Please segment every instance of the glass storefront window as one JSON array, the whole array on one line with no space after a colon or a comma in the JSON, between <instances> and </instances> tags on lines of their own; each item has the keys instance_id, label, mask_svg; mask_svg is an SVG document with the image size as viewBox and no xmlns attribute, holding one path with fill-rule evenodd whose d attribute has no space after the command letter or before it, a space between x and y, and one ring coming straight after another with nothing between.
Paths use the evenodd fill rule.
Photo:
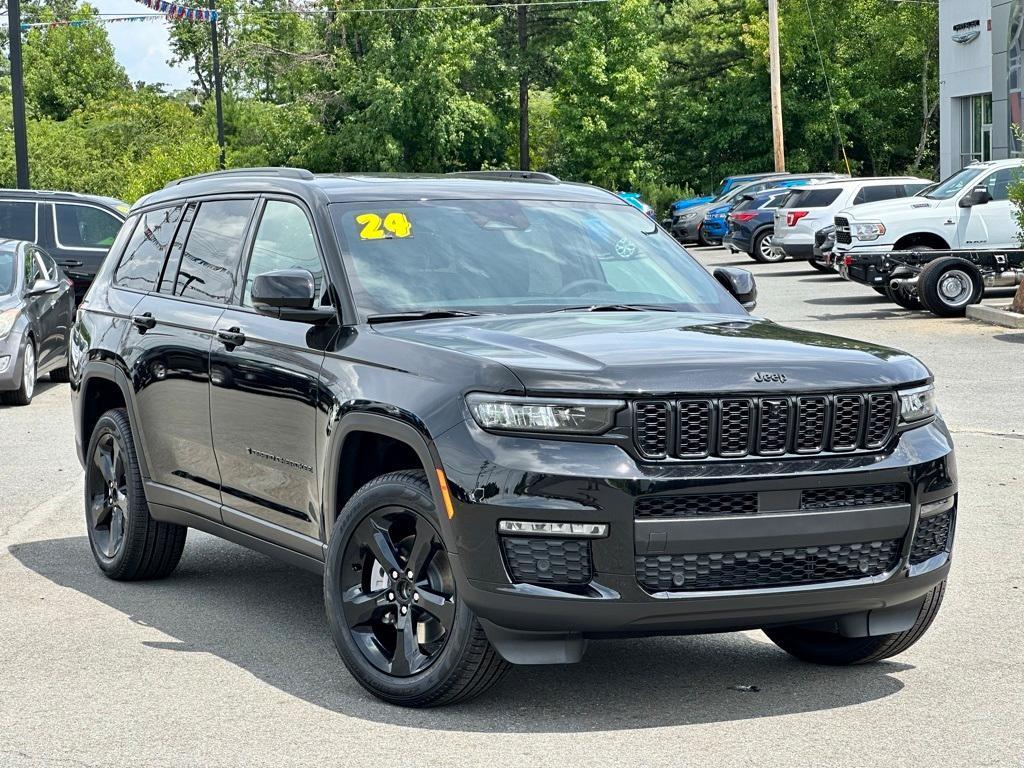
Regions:
<instances>
[{"instance_id":1,"label":"glass storefront window","mask_svg":"<svg viewBox=\"0 0 1024 768\"><path fill-rule=\"evenodd\" d=\"M980 94L962 99L961 116L961 168L974 162L991 160L992 106L991 94Z\"/></svg>"}]
</instances>

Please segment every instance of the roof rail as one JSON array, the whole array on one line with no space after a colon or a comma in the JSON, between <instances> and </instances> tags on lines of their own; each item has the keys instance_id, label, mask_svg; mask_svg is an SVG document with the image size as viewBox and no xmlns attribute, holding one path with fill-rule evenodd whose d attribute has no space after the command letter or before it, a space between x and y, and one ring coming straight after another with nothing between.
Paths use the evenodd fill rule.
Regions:
<instances>
[{"instance_id":1,"label":"roof rail","mask_svg":"<svg viewBox=\"0 0 1024 768\"><path fill-rule=\"evenodd\" d=\"M447 176L467 178L483 178L518 180L531 180L555 182L559 182L561 180L552 174L536 171L510 170L481 170L479 171L469 171L453 172L446 174Z\"/></svg>"},{"instance_id":2,"label":"roof rail","mask_svg":"<svg viewBox=\"0 0 1024 768\"><path fill-rule=\"evenodd\" d=\"M274 176L293 179L310 180L314 178L314 174L307 169L284 167L253 167L221 170L194 175L166 183L165 188L176 186L184 183L202 179L237 176Z\"/></svg>"}]
</instances>

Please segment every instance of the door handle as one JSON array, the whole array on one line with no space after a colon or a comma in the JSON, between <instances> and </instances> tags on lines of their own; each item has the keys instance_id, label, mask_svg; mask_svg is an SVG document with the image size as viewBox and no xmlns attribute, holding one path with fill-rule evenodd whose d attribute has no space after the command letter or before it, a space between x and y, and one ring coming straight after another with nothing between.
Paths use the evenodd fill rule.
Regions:
<instances>
[{"instance_id":1,"label":"door handle","mask_svg":"<svg viewBox=\"0 0 1024 768\"><path fill-rule=\"evenodd\" d=\"M222 342L226 347L231 348L239 346L245 343L246 337L238 326L227 329L218 329L216 333L218 340Z\"/></svg>"},{"instance_id":2,"label":"door handle","mask_svg":"<svg viewBox=\"0 0 1024 768\"><path fill-rule=\"evenodd\" d=\"M80 260L65 260L57 262L63 267L78 267L83 266L84 262Z\"/></svg>"},{"instance_id":3,"label":"door handle","mask_svg":"<svg viewBox=\"0 0 1024 768\"><path fill-rule=\"evenodd\" d=\"M133 324L139 329L140 333L142 333L155 327L157 322L150 312L147 312L140 315L133 315L131 319Z\"/></svg>"}]
</instances>

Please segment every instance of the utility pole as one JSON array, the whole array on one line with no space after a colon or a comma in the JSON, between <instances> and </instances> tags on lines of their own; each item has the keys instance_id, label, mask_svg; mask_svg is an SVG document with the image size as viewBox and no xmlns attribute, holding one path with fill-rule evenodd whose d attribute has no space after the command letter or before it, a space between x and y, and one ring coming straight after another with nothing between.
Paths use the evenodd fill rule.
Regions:
<instances>
[{"instance_id":1,"label":"utility pole","mask_svg":"<svg viewBox=\"0 0 1024 768\"><path fill-rule=\"evenodd\" d=\"M212 15L210 22L215 103L215 108L217 128L217 140L219 148L219 154L218 169L225 169L225 143L222 101L222 81L219 57L219 46L216 15ZM210 11L216 11L215 0L209 0L209 7Z\"/></svg>"},{"instance_id":2,"label":"utility pole","mask_svg":"<svg viewBox=\"0 0 1024 768\"><path fill-rule=\"evenodd\" d=\"M29 189L29 174L26 126L21 39L20 0L8 0L9 54L11 73L11 85L14 149L16 170L17 187L21 189Z\"/></svg>"},{"instance_id":3,"label":"utility pole","mask_svg":"<svg viewBox=\"0 0 1024 768\"><path fill-rule=\"evenodd\" d=\"M527 34L527 6L523 3L519 3L516 8L519 55L519 162L520 170L526 171L530 170L529 145L529 93L528 64L526 56L528 39Z\"/></svg>"},{"instance_id":4,"label":"utility pole","mask_svg":"<svg viewBox=\"0 0 1024 768\"><path fill-rule=\"evenodd\" d=\"M785 157L782 112L781 85L778 15L778 0L768 0L769 42L771 94L771 109L775 171L780 172L785 171Z\"/></svg>"}]
</instances>

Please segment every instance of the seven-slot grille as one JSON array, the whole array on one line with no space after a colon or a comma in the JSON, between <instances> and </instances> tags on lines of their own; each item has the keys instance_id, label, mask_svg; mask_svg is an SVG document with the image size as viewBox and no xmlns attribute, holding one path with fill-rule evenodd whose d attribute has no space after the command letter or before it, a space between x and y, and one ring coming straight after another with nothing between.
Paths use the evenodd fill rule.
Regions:
<instances>
[{"instance_id":1,"label":"seven-slot grille","mask_svg":"<svg viewBox=\"0 0 1024 768\"><path fill-rule=\"evenodd\" d=\"M892 436L897 415L895 394L890 392L860 394L706 398L683 399L674 401L650 400L635 403L635 446L647 458L675 457L685 459L710 457L737 458L748 456L773 456L881 449Z\"/></svg>"},{"instance_id":2,"label":"seven-slot grille","mask_svg":"<svg viewBox=\"0 0 1024 768\"><path fill-rule=\"evenodd\" d=\"M849 221L844 217L835 217L834 221L836 229L836 242L844 244L852 244L852 238Z\"/></svg>"}]
</instances>

